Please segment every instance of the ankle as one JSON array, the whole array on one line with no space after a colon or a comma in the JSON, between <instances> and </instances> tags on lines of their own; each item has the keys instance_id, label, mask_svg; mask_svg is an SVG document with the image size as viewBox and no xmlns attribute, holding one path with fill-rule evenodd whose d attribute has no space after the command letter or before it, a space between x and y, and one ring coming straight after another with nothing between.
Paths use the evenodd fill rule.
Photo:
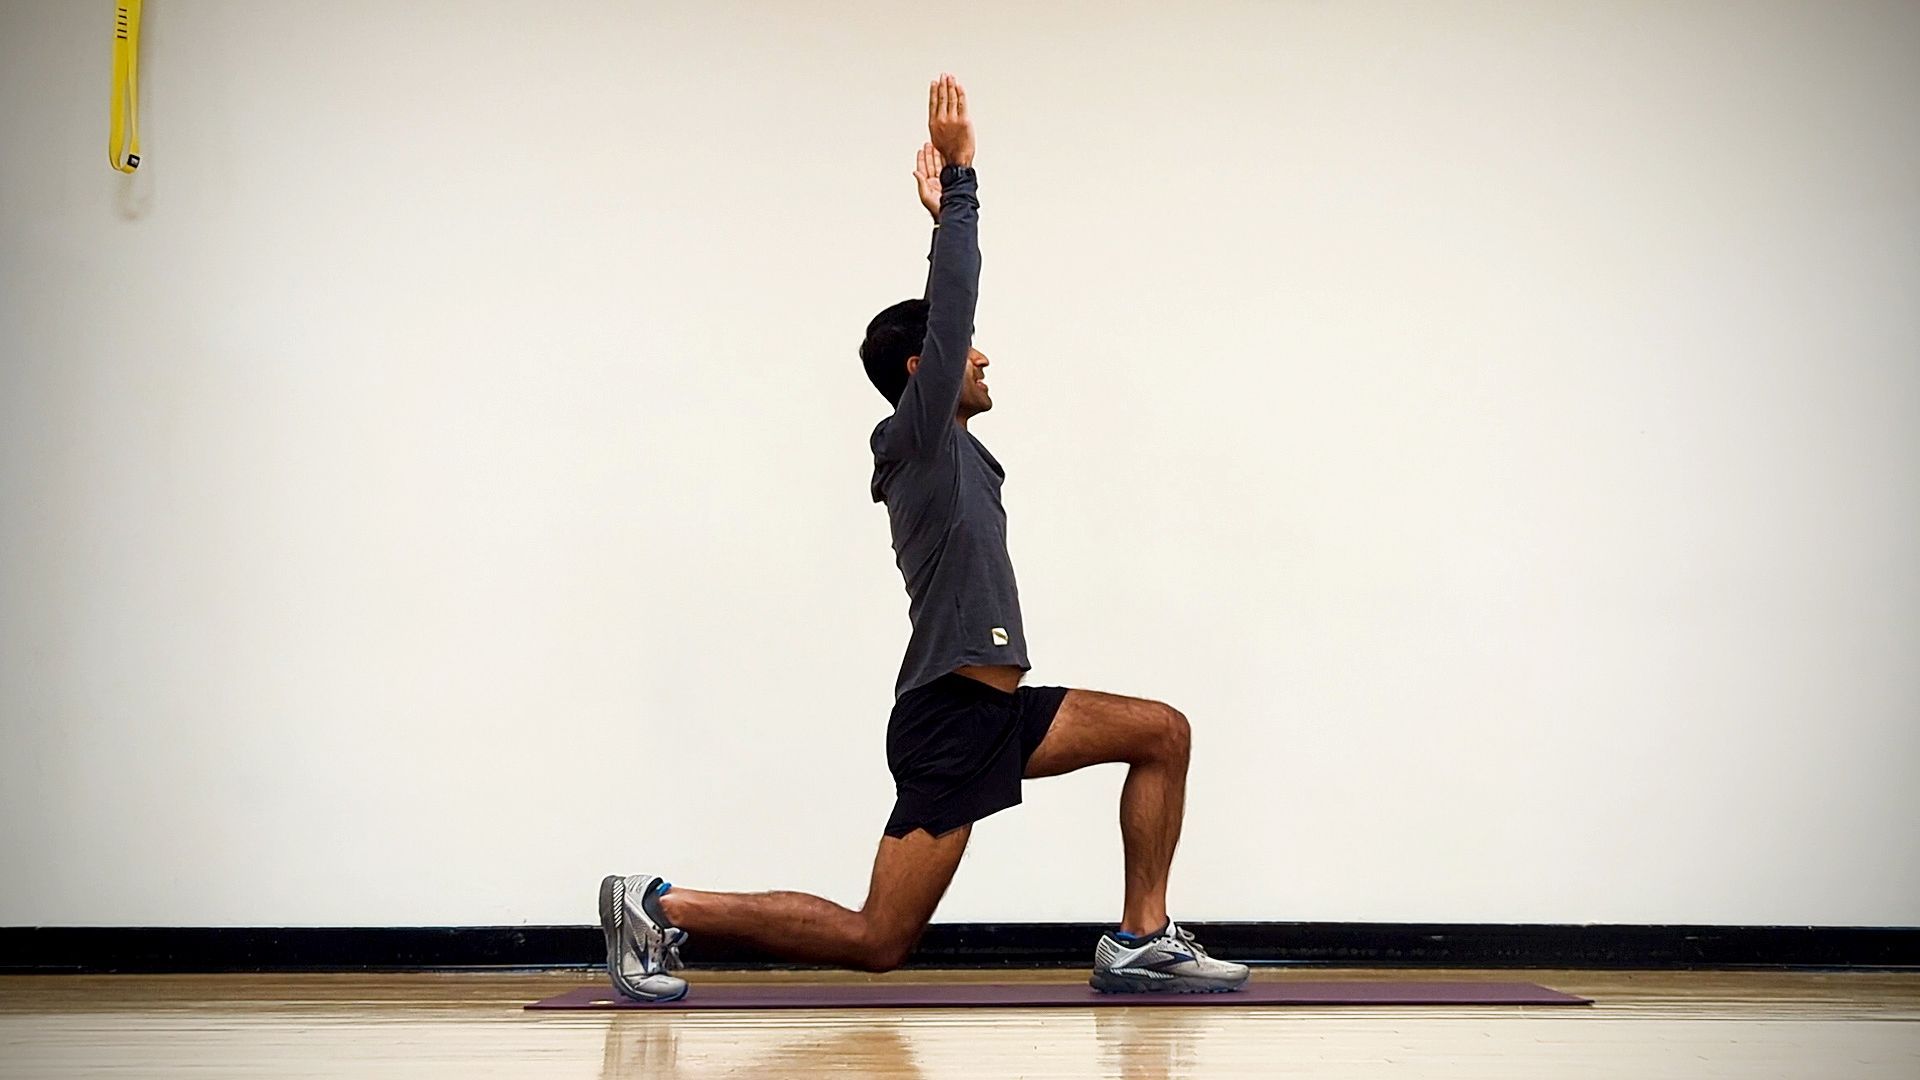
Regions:
<instances>
[{"instance_id":1,"label":"ankle","mask_svg":"<svg viewBox=\"0 0 1920 1080\"><path fill-rule=\"evenodd\" d=\"M1170 924L1170 919L1163 911L1158 918L1142 918L1126 917L1121 921L1119 929L1121 934L1138 939L1150 938L1166 930Z\"/></svg>"},{"instance_id":2,"label":"ankle","mask_svg":"<svg viewBox=\"0 0 1920 1080\"><path fill-rule=\"evenodd\" d=\"M673 927L679 928L683 926L683 919L689 913L690 903L694 898L689 891L670 885L666 890L656 893L648 898L649 905Z\"/></svg>"}]
</instances>

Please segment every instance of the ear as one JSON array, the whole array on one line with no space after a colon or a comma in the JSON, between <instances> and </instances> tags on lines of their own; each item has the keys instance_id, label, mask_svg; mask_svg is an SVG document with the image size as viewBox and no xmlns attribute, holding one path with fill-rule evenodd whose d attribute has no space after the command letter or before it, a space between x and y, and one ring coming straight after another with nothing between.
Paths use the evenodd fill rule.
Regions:
<instances>
[{"instance_id":1,"label":"ear","mask_svg":"<svg viewBox=\"0 0 1920 1080\"><path fill-rule=\"evenodd\" d=\"M906 368L910 378L916 373L920 360L918 355L907 357Z\"/></svg>"}]
</instances>

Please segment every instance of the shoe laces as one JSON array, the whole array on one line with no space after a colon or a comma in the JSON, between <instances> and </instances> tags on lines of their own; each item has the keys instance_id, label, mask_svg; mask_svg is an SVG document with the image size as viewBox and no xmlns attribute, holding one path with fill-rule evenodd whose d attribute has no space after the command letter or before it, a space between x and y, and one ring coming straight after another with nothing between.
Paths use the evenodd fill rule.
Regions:
<instances>
[{"instance_id":1,"label":"shoe laces","mask_svg":"<svg viewBox=\"0 0 1920 1080\"><path fill-rule=\"evenodd\" d=\"M688 938L686 932L677 928L670 928L663 931L661 944L659 948L661 969L669 972L683 969L685 965L680 957L679 948Z\"/></svg>"},{"instance_id":2,"label":"shoe laces","mask_svg":"<svg viewBox=\"0 0 1920 1080\"><path fill-rule=\"evenodd\" d=\"M1198 943L1191 931L1181 925L1173 924L1169 933L1183 942L1188 949L1196 957L1200 959L1212 959L1204 947Z\"/></svg>"}]
</instances>

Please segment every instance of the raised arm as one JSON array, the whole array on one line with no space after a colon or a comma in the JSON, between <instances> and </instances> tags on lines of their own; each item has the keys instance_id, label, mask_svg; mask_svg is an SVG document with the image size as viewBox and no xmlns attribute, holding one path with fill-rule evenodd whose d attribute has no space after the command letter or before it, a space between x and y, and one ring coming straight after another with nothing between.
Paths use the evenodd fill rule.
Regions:
<instances>
[{"instance_id":1,"label":"raised arm","mask_svg":"<svg viewBox=\"0 0 1920 1080\"><path fill-rule=\"evenodd\" d=\"M942 155L929 140L917 153L914 174L921 204L928 210L934 221L928 256L929 269L927 289L923 291L923 298L930 293L934 247L937 243L942 189L940 175L945 163Z\"/></svg>"},{"instance_id":2,"label":"raised arm","mask_svg":"<svg viewBox=\"0 0 1920 1080\"><path fill-rule=\"evenodd\" d=\"M975 142L962 88L948 75L929 85L929 147L923 148L916 179L932 161L944 161L938 173L938 208L926 297L929 306L926 336L916 365L888 426L886 439L890 452L908 457L929 453L946 444L951 425L955 424L971 345L977 299L980 258L977 237L977 183L971 165ZM922 180L923 202L928 187Z\"/></svg>"}]
</instances>

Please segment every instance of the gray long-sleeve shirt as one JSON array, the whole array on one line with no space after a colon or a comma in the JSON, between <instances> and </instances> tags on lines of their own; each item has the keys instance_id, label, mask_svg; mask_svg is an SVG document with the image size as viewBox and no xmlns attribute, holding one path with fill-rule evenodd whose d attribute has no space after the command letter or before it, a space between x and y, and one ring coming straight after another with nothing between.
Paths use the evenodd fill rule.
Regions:
<instances>
[{"instance_id":1,"label":"gray long-sleeve shirt","mask_svg":"<svg viewBox=\"0 0 1920 1080\"><path fill-rule=\"evenodd\" d=\"M896 559L910 599L911 636L896 685L896 697L965 665L1013 665L1030 669L1014 574L1006 545L1006 516L999 496L1006 472L982 443L959 424L957 414L971 349L980 265L977 237L978 203L974 170L950 165L943 169L940 222L935 232L927 289L928 325L919 363L892 415L877 426L870 441L876 463L870 489L874 501L887 504Z\"/></svg>"}]
</instances>

